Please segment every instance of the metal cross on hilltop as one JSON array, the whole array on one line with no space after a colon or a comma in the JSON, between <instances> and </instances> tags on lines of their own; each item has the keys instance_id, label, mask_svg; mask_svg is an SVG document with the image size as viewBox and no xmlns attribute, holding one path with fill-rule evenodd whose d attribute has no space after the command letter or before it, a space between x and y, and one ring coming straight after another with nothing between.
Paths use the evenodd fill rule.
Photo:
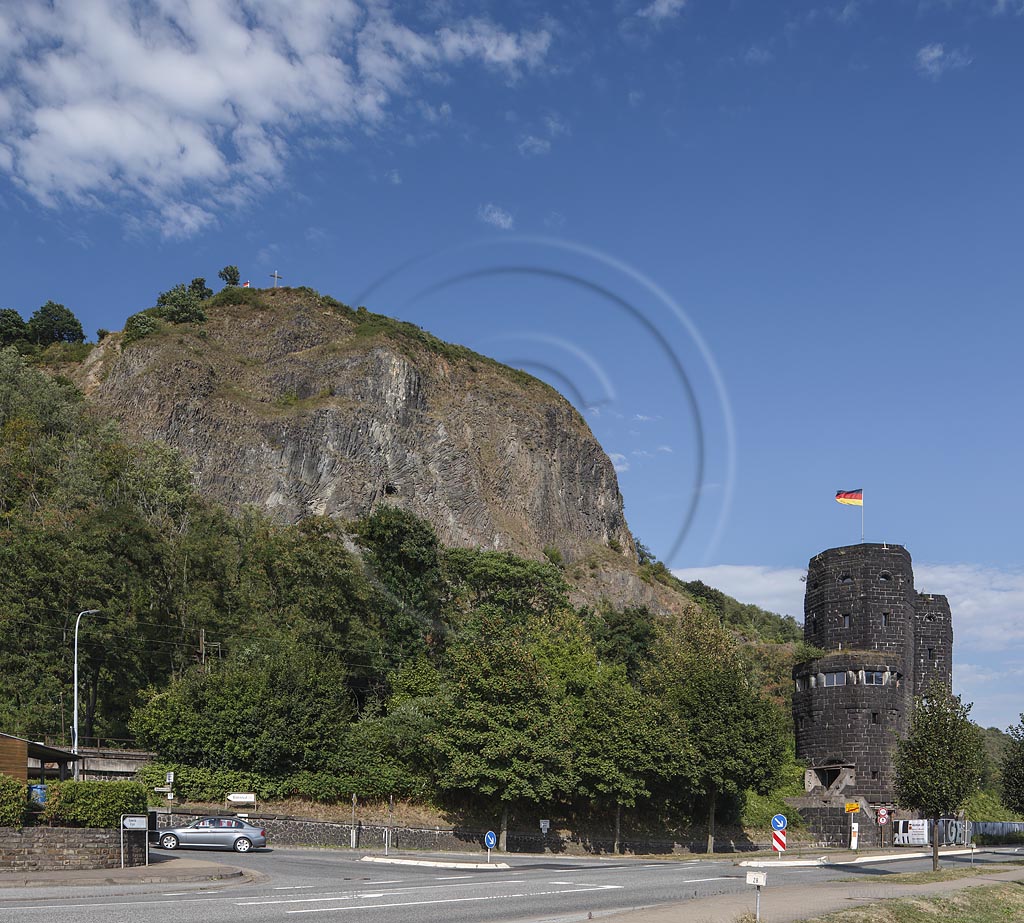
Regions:
<instances>
[{"instance_id":1,"label":"metal cross on hilltop","mask_svg":"<svg viewBox=\"0 0 1024 923\"><path fill-rule=\"evenodd\" d=\"M276 270L270 275L274 280L274 288L278 287L277 284L279 280L284 279Z\"/></svg>"}]
</instances>

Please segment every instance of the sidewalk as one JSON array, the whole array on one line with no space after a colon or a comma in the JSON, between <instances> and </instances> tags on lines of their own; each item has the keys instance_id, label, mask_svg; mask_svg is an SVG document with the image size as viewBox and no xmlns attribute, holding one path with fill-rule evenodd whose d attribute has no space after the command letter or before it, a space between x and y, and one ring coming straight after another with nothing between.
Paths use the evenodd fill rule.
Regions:
<instances>
[{"instance_id":1,"label":"sidewalk","mask_svg":"<svg viewBox=\"0 0 1024 923\"><path fill-rule=\"evenodd\" d=\"M892 899L911 897L935 897L965 889L1024 880L1024 867L996 874L985 874L968 878L914 885L887 885L879 879L851 882L829 882L772 888L770 871L767 886L761 889L760 915L762 923L795 923L836 911ZM597 917L603 923L732 923L746 913L754 915L755 889L750 887L742 893L722 894L699 900L689 901Z\"/></svg>"},{"instance_id":2,"label":"sidewalk","mask_svg":"<svg viewBox=\"0 0 1024 923\"><path fill-rule=\"evenodd\" d=\"M55 886L122 885L219 881L238 883L263 878L261 874L231 866L180 855L168 856L151 854L150 865L123 869L75 870L50 870L34 871L28 870L0 871L0 888L49 887Z\"/></svg>"}]
</instances>

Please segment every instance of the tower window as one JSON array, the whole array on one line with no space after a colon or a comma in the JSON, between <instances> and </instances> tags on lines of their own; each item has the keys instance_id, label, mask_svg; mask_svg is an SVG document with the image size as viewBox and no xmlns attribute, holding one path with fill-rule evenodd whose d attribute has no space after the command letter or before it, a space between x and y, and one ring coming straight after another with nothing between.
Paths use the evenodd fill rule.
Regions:
<instances>
[{"instance_id":1,"label":"tower window","mask_svg":"<svg viewBox=\"0 0 1024 923\"><path fill-rule=\"evenodd\" d=\"M865 679L864 681L865 685L884 685L884 671L865 671Z\"/></svg>"},{"instance_id":2,"label":"tower window","mask_svg":"<svg viewBox=\"0 0 1024 923\"><path fill-rule=\"evenodd\" d=\"M872 724L876 724L876 725L880 723L880 713L876 712L872 712Z\"/></svg>"},{"instance_id":3,"label":"tower window","mask_svg":"<svg viewBox=\"0 0 1024 923\"><path fill-rule=\"evenodd\" d=\"M837 686L846 686L847 676L845 671L839 672L829 672L824 674L824 684L826 687Z\"/></svg>"},{"instance_id":4,"label":"tower window","mask_svg":"<svg viewBox=\"0 0 1024 923\"><path fill-rule=\"evenodd\" d=\"M851 624L851 618L850 614L844 614L841 616L842 624L842 628L846 629L850 628Z\"/></svg>"},{"instance_id":5,"label":"tower window","mask_svg":"<svg viewBox=\"0 0 1024 923\"><path fill-rule=\"evenodd\" d=\"M886 571L882 571L879 575L879 580L883 582L887 582L891 581L892 577L890 573Z\"/></svg>"},{"instance_id":6,"label":"tower window","mask_svg":"<svg viewBox=\"0 0 1024 923\"><path fill-rule=\"evenodd\" d=\"M882 612L882 627L889 627L891 618L891 614L888 612Z\"/></svg>"},{"instance_id":7,"label":"tower window","mask_svg":"<svg viewBox=\"0 0 1024 923\"><path fill-rule=\"evenodd\" d=\"M872 778L873 780L877 780L879 776L879 771L877 770L872 770Z\"/></svg>"},{"instance_id":8,"label":"tower window","mask_svg":"<svg viewBox=\"0 0 1024 923\"><path fill-rule=\"evenodd\" d=\"M929 660L935 660L935 649L929 646L927 655Z\"/></svg>"},{"instance_id":9,"label":"tower window","mask_svg":"<svg viewBox=\"0 0 1024 923\"><path fill-rule=\"evenodd\" d=\"M840 584L848 585L853 583L853 578L848 574L843 574L839 579Z\"/></svg>"}]
</instances>

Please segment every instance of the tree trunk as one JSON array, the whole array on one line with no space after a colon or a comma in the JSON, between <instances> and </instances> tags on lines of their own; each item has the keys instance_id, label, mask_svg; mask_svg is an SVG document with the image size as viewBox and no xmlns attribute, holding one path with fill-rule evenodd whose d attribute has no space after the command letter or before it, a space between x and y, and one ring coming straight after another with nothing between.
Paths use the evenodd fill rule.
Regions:
<instances>
[{"instance_id":1,"label":"tree trunk","mask_svg":"<svg viewBox=\"0 0 1024 923\"><path fill-rule=\"evenodd\" d=\"M507 836L508 814L508 809L507 804L503 804L499 832L498 849L502 852L507 852Z\"/></svg>"},{"instance_id":2,"label":"tree trunk","mask_svg":"<svg viewBox=\"0 0 1024 923\"><path fill-rule=\"evenodd\" d=\"M939 817L933 818L932 837L932 847L933 871L939 871Z\"/></svg>"},{"instance_id":3,"label":"tree trunk","mask_svg":"<svg viewBox=\"0 0 1024 923\"><path fill-rule=\"evenodd\" d=\"M708 854L714 854L715 813L717 796L717 787L712 784L709 789L708 794L709 801L707 825L708 830L707 843L707 850Z\"/></svg>"},{"instance_id":4,"label":"tree trunk","mask_svg":"<svg viewBox=\"0 0 1024 923\"><path fill-rule=\"evenodd\" d=\"M616 806L615 829L615 837L613 851L618 855L621 851L621 810L622 808L621 803L617 803Z\"/></svg>"}]
</instances>

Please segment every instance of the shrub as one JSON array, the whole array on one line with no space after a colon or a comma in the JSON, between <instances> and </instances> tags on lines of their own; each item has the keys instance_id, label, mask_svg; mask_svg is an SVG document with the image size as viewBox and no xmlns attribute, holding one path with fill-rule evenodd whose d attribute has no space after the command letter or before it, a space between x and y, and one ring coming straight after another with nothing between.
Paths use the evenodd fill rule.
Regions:
<instances>
[{"instance_id":1,"label":"shrub","mask_svg":"<svg viewBox=\"0 0 1024 923\"><path fill-rule=\"evenodd\" d=\"M144 814L147 810L146 790L144 786L136 782L88 781L67 781L48 784L47 798L42 815L43 820L54 825L90 827L118 827L121 814Z\"/></svg>"},{"instance_id":2,"label":"shrub","mask_svg":"<svg viewBox=\"0 0 1024 923\"><path fill-rule=\"evenodd\" d=\"M564 566L564 560L560 551L556 546L548 545L543 548L543 553L549 562L553 565L560 568Z\"/></svg>"},{"instance_id":3,"label":"shrub","mask_svg":"<svg viewBox=\"0 0 1024 923\"><path fill-rule=\"evenodd\" d=\"M196 278L188 289L182 282L158 296L157 305L153 310L154 314L175 324L194 322L203 322L207 319L200 302L207 297L204 293L211 290L205 288L205 280Z\"/></svg>"},{"instance_id":4,"label":"shrub","mask_svg":"<svg viewBox=\"0 0 1024 923\"><path fill-rule=\"evenodd\" d=\"M147 312L140 312L128 317L125 323L123 343L127 344L157 332L161 325L157 319Z\"/></svg>"},{"instance_id":5,"label":"shrub","mask_svg":"<svg viewBox=\"0 0 1024 923\"><path fill-rule=\"evenodd\" d=\"M0 827L22 827L27 806L27 786L18 780L0 773Z\"/></svg>"}]
</instances>

